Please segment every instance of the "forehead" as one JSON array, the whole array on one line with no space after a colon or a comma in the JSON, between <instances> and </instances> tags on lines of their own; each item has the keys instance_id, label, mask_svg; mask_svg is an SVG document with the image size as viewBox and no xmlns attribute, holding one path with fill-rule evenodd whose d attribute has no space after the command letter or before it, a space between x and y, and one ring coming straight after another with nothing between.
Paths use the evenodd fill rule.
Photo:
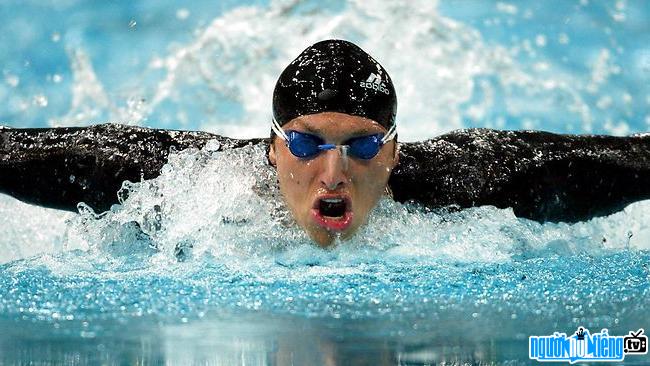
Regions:
<instances>
[{"instance_id":1,"label":"forehead","mask_svg":"<svg viewBox=\"0 0 650 366\"><path fill-rule=\"evenodd\" d=\"M386 132L385 128L375 121L362 117L336 112L323 112L315 114L301 116L294 119L282 127L285 129L293 129L312 133L333 138L340 137L363 135Z\"/></svg>"}]
</instances>

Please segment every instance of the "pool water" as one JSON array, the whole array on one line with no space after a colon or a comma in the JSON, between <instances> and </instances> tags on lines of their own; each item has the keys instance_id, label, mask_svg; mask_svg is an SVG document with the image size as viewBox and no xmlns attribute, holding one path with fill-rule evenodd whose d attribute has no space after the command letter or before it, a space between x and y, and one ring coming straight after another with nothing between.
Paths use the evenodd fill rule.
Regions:
<instances>
[{"instance_id":1,"label":"pool water","mask_svg":"<svg viewBox=\"0 0 650 366\"><path fill-rule=\"evenodd\" d=\"M649 329L650 201L638 202L613 215L575 224L539 223L515 217L511 210L482 207L456 212L428 210L383 199L357 237L328 249L317 249L293 223L278 194L274 175L259 146L218 152L214 143L203 149L174 152L159 178L123 185L120 204L103 214L80 205L80 215L26 205L7 196L0 196L0 214L4 219L0 241L0 364L30 363L100 364L528 364L528 336L571 333L581 326L619 336L640 328ZM643 1L571 1L543 2L416 1L400 6L378 2L330 2L327 7L308 1L173 4L158 2L94 5L71 0L47 3L11 2L0 5L3 43L0 124L18 127L84 125L107 121L162 128L200 129L237 137L267 136L272 85L283 66L309 44L322 38L345 38L360 43L392 73L400 100L398 115L400 139L413 141L463 127L532 128L564 133L629 134L648 130L650 97L650 5ZM648 356L626 356L625 364L650 364Z\"/></svg>"}]
</instances>

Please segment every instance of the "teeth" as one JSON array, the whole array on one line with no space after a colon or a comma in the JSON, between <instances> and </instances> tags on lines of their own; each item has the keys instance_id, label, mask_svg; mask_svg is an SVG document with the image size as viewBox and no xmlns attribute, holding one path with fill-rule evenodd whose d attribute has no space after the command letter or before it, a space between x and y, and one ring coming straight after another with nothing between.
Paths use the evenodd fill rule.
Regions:
<instances>
[{"instance_id":1,"label":"teeth","mask_svg":"<svg viewBox=\"0 0 650 366\"><path fill-rule=\"evenodd\" d=\"M339 203L343 202L343 199L339 198L326 198L321 200L328 203Z\"/></svg>"}]
</instances>

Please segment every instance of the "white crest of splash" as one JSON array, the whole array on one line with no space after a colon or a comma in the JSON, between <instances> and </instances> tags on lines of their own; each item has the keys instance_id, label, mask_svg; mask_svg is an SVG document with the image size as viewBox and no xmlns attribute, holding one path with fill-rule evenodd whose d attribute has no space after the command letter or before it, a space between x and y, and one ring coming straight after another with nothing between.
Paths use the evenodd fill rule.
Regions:
<instances>
[{"instance_id":1,"label":"white crest of splash","mask_svg":"<svg viewBox=\"0 0 650 366\"><path fill-rule=\"evenodd\" d=\"M106 113L110 121L120 121L124 124L136 125L142 123L146 117L147 110L145 108L143 99L131 96L126 102L124 106L120 107L118 101L111 99L100 81L89 57L82 48L67 49L71 65L71 69L73 77L71 105L67 113L62 116L50 119L47 123L53 127L64 127L87 126L95 123Z\"/></svg>"},{"instance_id":2,"label":"white crest of splash","mask_svg":"<svg viewBox=\"0 0 650 366\"><path fill-rule=\"evenodd\" d=\"M49 123L51 127L82 126L92 124L104 109L114 109L110 100L96 74L88 55L81 49L70 49L68 53L71 63L71 69L73 74L72 95L72 99L70 108L67 114L59 118L50 119Z\"/></svg>"}]
</instances>

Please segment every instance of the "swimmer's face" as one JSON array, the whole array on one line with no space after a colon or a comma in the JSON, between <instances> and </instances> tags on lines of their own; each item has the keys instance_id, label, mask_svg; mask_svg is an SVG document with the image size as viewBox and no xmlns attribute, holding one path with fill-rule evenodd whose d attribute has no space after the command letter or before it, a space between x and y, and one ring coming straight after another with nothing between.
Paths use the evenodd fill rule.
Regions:
<instances>
[{"instance_id":1,"label":"swimmer's face","mask_svg":"<svg viewBox=\"0 0 650 366\"><path fill-rule=\"evenodd\" d=\"M385 192L390 173L399 160L395 140L388 141L374 158L367 160L356 158L350 155L345 159L340 148L322 151L315 157L309 159L299 158L292 154L281 137L275 137L269 152L269 160L277 169L280 188L285 200L297 223L321 246L328 246L338 234L343 239L349 238L366 222L368 214ZM298 117L283 126L284 131L293 130L312 134L320 137L328 144L342 145L351 138L387 132L384 127L369 119L336 112L325 112Z\"/></svg>"}]
</instances>

